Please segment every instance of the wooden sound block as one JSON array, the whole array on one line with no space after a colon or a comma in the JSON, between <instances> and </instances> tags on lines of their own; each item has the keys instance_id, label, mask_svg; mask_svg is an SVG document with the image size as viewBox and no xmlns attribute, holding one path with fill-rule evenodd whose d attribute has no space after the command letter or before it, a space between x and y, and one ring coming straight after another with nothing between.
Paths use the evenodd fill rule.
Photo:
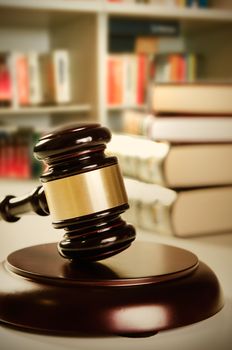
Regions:
<instances>
[{"instance_id":1,"label":"wooden sound block","mask_svg":"<svg viewBox=\"0 0 232 350\"><path fill-rule=\"evenodd\" d=\"M165 245L139 241L134 243L125 251L115 256L99 262L81 264L77 262L73 263L62 258L57 252L56 243L28 247L14 252L0 265L0 320L5 324L26 330L38 332L82 336L101 336L118 335L138 337L152 335L160 331L190 324L208 318L220 310L223 304L219 283L214 273L192 253L183 249Z\"/></svg>"}]
</instances>

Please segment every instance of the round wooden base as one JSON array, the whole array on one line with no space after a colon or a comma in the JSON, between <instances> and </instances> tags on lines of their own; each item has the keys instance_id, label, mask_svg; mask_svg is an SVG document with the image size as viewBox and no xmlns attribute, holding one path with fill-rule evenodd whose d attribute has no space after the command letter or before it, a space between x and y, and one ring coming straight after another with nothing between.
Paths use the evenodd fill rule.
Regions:
<instances>
[{"instance_id":1,"label":"round wooden base","mask_svg":"<svg viewBox=\"0 0 232 350\"><path fill-rule=\"evenodd\" d=\"M82 264L65 260L57 253L56 245L52 243L25 248L12 253L0 266L0 319L3 323L26 330L47 333L86 336L120 335L138 337L151 335L163 330L186 325L208 318L220 310L223 304L219 283L214 273L193 254L183 249L155 243L136 242L129 248L120 254L97 263Z\"/></svg>"}]
</instances>

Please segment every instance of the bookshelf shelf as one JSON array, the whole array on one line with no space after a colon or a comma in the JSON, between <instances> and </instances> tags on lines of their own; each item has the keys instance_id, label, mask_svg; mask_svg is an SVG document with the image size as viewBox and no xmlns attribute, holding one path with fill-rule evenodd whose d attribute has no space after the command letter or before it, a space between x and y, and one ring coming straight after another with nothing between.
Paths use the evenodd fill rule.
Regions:
<instances>
[{"instance_id":1,"label":"bookshelf shelf","mask_svg":"<svg viewBox=\"0 0 232 350\"><path fill-rule=\"evenodd\" d=\"M102 2L97 0L93 1L87 0L89 1L61 0L43 0L39 1L35 0L19 0L21 1L13 0L0 0L0 6L3 8L7 8L12 10L17 9L35 10L48 11L74 12L95 13L102 11Z\"/></svg>"},{"instance_id":2,"label":"bookshelf shelf","mask_svg":"<svg viewBox=\"0 0 232 350\"><path fill-rule=\"evenodd\" d=\"M136 4L116 4L111 3L105 5L105 12L110 15L125 16L129 17L133 16L166 19L186 20L203 21L211 21L228 22L232 22L232 10L214 9L212 8L208 9L186 8L181 8L173 6L160 6L156 5Z\"/></svg>"},{"instance_id":3,"label":"bookshelf shelf","mask_svg":"<svg viewBox=\"0 0 232 350\"><path fill-rule=\"evenodd\" d=\"M1 108L0 111L0 116L21 115L28 115L49 114L71 114L76 113L89 112L91 111L91 107L87 104L82 104L84 105L72 105L52 106L32 107L12 108Z\"/></svg>"},{"instance_id":4,"label":"bookshelf shelf","mask_svg":"<svg viewBox=\"0 0 232 350\"><path fill-rule=\"evenodd\" d=\"M145 105L125 105L127 106L123 105L116 105L112 106L108 106L107 109L109 111L121 111L125 109L129 109L142 110L146 110L147 106Z\"/></svg>"}]
</instances>

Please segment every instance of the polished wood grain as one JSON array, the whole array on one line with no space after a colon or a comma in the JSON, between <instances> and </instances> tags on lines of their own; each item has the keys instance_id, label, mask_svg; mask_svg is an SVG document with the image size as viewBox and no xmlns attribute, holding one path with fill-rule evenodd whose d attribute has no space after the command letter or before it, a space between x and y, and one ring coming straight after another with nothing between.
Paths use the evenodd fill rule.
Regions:
<instances>
[{"instance_id":1,"label":"polished wood grain","mask_svg":"<svg viewBox=\"0 0 232 350\"><path fill-rule=\"evenodd\" d=\"M12 253L0 267L1 284L0 289L0 319L4 324L35 332L66 334L72 334L78 336L105 336L120 335L136 337L155 335L159 331L178 327L197 322L211 316L220 310L223 305L222 295L218 281L214 273L193 254L183 249L154 243L135 242L130 248L116 256L107 259L101 262L87 263L70 263L58 255L55 243L29 247Z\"/></svg>"}]
</instances>

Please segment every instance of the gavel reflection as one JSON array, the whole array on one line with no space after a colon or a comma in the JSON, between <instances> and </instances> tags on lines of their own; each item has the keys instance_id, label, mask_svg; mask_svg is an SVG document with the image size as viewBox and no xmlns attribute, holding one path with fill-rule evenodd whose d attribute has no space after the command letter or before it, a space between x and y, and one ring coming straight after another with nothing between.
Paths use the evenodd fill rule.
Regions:
<instances>
[{"instance_id":1,"label":"gavel reflection","mask_svg":"<svg viewBox=\"0 0 232 350\"><path fill-rule=\"evenodd\" d=\"M104 152L107 143L112 138L108 129L97 124L80 124L60 129L41 138L35 146L34 151L35 157L46 164L46 170L41 177L42 186L37 187L33 192L21 198L17 198L13 196L6 196L0 204L0 217L9 222L16 222L22 214L32 211L39 215L45 216L50 214L52 218L52 223L55 228L66 230L63 238L58 244L58 251L64 257L72 260L91 261L101 260L116 254L129 247L135 237L135 229L119 217L128 207L127 198L121 174L118 165L116 157L106 156Z\"/></svg>"}]
</instances>

